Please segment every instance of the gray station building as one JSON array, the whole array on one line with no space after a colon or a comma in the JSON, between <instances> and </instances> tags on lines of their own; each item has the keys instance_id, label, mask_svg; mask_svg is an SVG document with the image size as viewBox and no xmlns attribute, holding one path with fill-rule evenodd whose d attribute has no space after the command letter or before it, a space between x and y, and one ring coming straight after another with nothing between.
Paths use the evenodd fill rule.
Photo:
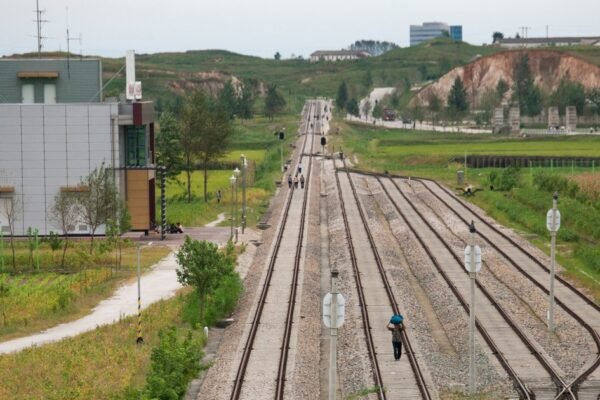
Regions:
<instances>
[{"instance_id":1,"label":"gray station building","mask_svg":"<svg viewBox=\"0 0 600 400\"><path fill-rule=\"evenodd\" d=\"M102 164L113 169L115 181L129 209L134 230L147 231L155 219L154 135L154 113L152 102L135 102L103 101L101 61L96 59L0 59L0 229L4 235L25 235L28 228L38 229L41 235L62 231L52 219L49 213L58 192L78 192L86 190L80 180ZM82 222L68 228L70 234L90 234L89 227ZM13 233L10 228L6 210L15 210ZM105 227L100 227L97 233L102 234Z\"/></svg>"}]
</instances>

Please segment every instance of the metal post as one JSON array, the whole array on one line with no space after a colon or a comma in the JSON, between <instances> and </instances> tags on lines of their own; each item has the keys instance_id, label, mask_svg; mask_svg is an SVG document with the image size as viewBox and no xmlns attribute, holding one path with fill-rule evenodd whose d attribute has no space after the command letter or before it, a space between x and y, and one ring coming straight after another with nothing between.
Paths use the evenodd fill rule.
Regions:
<instances>
[{"instance_id":1,"label":"metal post","mask_svg":"<svg viewBox=\"0 0 600 400\"><path fill-rule=\"evenodd\" d=\"M247 162L246 157L242 154L241 158L242 164L242 216L241 220L242 234L244 234L246 223L246 182L247 166Z\"/></svg>"},{"instance_id":2,"label":"metal post","mask_svg":"<svg viewBox=\"0 0 600 400\"><path fill-rule=\"evenodd\" d=\"M472 395L476 393L476 386L475 349L475 281L476 275L475 268L476 270L475 231L474 223L471 222L470 230L471 236L470 270L469 274L470 280L470 305L469 328L469 393Z\"/></svg>"},{"instance_id":3,"label":"metal post","mask_svg":"<svg viewBox=\"0 0 600 400\"><path fill-rule=\"evenodd\" d=\"M283 140L280 140L280 149L281 167L281 172L284 172L283 154Z\"/></svg>"},{"instance_id":4,"label":"metal post","mask_svg":"<svg viewBox=\"0 0 600 400\"><path fill-rule=\"evenodd\" d=\"M464 155L464 169L465 183L467 180L467 153L465 150Z\"/></svg>"},{"instance_id":5,"label":"metal post","mask_svg":"<svg viewBox=\"0 0 600 400\"><path fill-rule=\"evenodd\" d=\"M0 272L4 272L4 235L2 231L0 229Z\"/></svg>"},{"instance_id":6,"label":"metal post","mask_svg":"<svg viewBox=\"0 0 600 400\"><path fill-rule=\"evenodd\" d=\"M556 191L553 195L553 202L552 215L551 228L551 260L550 283L549 300L548 323L548 328L550 332L553 332L555 327L554 324L554 292L555 270L555 258L556 236L556 222L557 206L558 194Z\"/></svg>"},{"instance_id":7,"label":"metal post","mask_svg":"<svg viewBox=\"0 0 600 400\"><path fill-rule=\"evenodd\" d=\"M232 175L231 182L231 225L230 240L233 240L233 235L234 235L233 231L234 227L234 193L235 179Z\"/></svg>"},{"instance_id":8,"label":"metal post","mask_svg":"<svg viewBox=\"0 0 600 400\"><path fill-rule=\"evenodd\" d=\"M332 296L331 307L331 317L330 340L330 355L329 378L329 400L335 400L336 395L337 362L337 297L338 293L337 288L337 284L338 270L331 270L331 285L332 287L331 292Z\"/></svg>"},{"instance_id":9,"label":"metal post","mask_svg":"<svg viewBox=\"0 0 600 400\"><path fill-rule=\"evenodd\" d=\"M166 220L167 222L166 213L166 166L162 166L160 169L161 173L161 177L160 188L161 192L160 196L161 200L161 240L165 240L166 236Z\"/></svg>"},{"instance_id":10,"label":"metal post","mask_svg":"<svg viewBox=\"0 0 600 400\"><path fill-rule=\"evenodd\" d=\"M140 269L140 244L138 240L137 247L137 283L138 295L137 299L138 309L138 327L136 343L141 345L143 342L142 330L141 319L141 291L140 274L141 276Z\"/></svg>"}]
</instances>

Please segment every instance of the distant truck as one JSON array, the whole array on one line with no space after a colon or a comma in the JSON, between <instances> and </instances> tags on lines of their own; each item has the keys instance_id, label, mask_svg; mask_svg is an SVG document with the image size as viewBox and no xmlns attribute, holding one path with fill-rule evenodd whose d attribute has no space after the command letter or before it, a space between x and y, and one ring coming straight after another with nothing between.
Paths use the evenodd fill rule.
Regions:
<instances>
[{"instance_id":1,"label":"distant truck","mask_svg":"<svg viewBox=\"0 0 600 400\"><path fill-rule=\"evenodd\" d=\"M390 109L384 109L383 114L383 120L386 121L395 121L396 117L396 113L394 110Z\"/></svg>"}]
</instances>

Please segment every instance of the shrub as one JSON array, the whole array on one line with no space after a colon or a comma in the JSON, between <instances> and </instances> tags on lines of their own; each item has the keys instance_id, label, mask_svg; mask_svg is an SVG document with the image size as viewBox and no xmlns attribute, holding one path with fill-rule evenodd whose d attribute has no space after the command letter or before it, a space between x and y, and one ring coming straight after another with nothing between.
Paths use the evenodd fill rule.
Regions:
<instances>
[{"instance_id":1,"label":"shrub","mask_svg":"<svg viewBox=\"0 0 600 400\"><path fill-rule=\"evenodd\" d=\"M200 371L200 366L199 361L202 357L201 344L198 340L193 339L190 332L183 341L178 340L177 335L177 331L175 326L159 332L160 343L152 350L150 371L147 377L147 382L144 391L144 397L151 399L172 400L178 400L184 395L189 381Z\"/></svg>"},{"instance_id":2,"label":"shrub","mask_svg":"<svg viewBox=\"0 0 600 400\"><path fill-rule=\"evenodd\" d=\"M515 167L510 166L506 168L499 174L495 171L491 172L489 177L490 183L494 188L496 190L504 191L508 191L515 187L520 186L520 169Z\"/></svg>"}]
</instances>

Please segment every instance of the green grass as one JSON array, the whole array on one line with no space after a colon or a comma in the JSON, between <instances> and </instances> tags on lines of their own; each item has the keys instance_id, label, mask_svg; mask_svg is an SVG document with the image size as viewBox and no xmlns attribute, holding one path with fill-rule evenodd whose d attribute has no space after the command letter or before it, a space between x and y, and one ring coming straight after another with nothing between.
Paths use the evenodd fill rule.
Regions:
<instances>
[{"instance_id":1,"label":"green grass","mask_svg":"<svg viewBox=\"0 0 600 400\"><path fill-rule=\"evenodd\" d=\"M0 298L0 338L4 340L29 334L85 315L101 300L111 295L117 286L135 276L137 263L135 246L126 245L123 251L123 265L118 269L112 265L114 258L109 254L99 255L89 258L84 256L77 249L87 251L88 242L79 242L67 255L69 260L85 258L85 268L75 267L60 270L52 260L58 263L59 257L48 249L45 244L41 246L41 267L39 271L27 266L20 265L17 273L12 272L12 267L5 252L5 258L8 272L0 273L0 283L6 290ZM154 246L140 252L140 264L143 270L156 263L171 251L166 247ZM28 260L28 251L22 242L18 248L18 259Z\"/></svg>"},{"instance_id":2,"label":"green grass","mask_svg":"<svg viewBox=\"0 0 600 400\"><path fill-rule=\"evenodd\" d=\"M143 312L143 325L144 345L136 345L137 327L137 318L132 317L124 319L115 324L101 327L87 333L55 343L36 348L27 349L19 353L0 356L0 398L5 399L112 399L122 396L126 398L125 393L133 393L132 388L141 388L145 381L145 376L149 369L151 348L158 344L158 331L174 324L181 327L185 327L181 318L181 310L187 301L186 296L179 295L173 299L156 303ZM193 331L195 336L199 336L201 332Z\"/></svg>"},{"instance_id":3,"label":"green grass","mask_svg":"<svg viewBox=\"0 0 600 400\"><path fill-rule=\"evenodd\" d=\"M198 294L190 287L182 288L174 298L157 302L142 311L142 329L144 344L136 344L137 332L137 317L124 318L116 323L99 327L92 331L54 343L27 349L15 354L0 355L0 398L10 400L15 399L38 399L73 400L84 399L113 400L140 399L151 365L152 350L159 345L159 331L175 326L180 340L189 334L204 345L206 340L200 328L206 325L208 320L215 321L229 314L234 307L243 288L238 277L232 277L222 281L217 289L207 300L207 321L198 321ZM244 251L244 247L237 247L236 254ZM177 369L181 366L170 366ZM168 380L170 376L162 376Z\"/></svg>"},{"instance_id":4,"label":"green grass","mask_svg":"<svg viewBox=\"0 0 600 400\"><path fill-rule=\"evenodd\" d=\"M600 137L581 136L573 137L560 137L512 138L505 136L494 136L487 134L471 134L411 131L369 127L341 122L337 124L343 134L343 139L333 138L335 147L343 146L346 153L356 155L362 169L387 171L405 174L419 174L420 176L433 177L447 181L453 180L457 169L463 169L462 165L449 163L451 159L464 157L465 152L469 155L503 155L569 156L577 156L600 157Z\"/></svg>"},{"instance_id":5,"label":"green grass","mask_svg":"<svg viewBox=\"0 0 600 400\"><path fill-rule=\"evenodd\" d=\"M295 141L298 127L298 116L285 116L271 121L265 118L259 118L249 121L235 121L235 133L231 149L219 161L239 161L240 154L245 154L251 165L248 169L246 198L247 202L247 226L253 226L260 220L267 208L269 198L275 189L275 181L281 179L280 167L281 161L279 140L273 133L284 128L286 133L283 147L285 161L289 158L292 150L289 145ZM229 180L233 170L209 170L208 175L207 190L208 202L204 202L204 180L202 171L193 172L191 182L192 201L188 203L186 195L187 191L187 178L185 173L180 174L177 181L170 181L167 185L167 220L172 223L180 222L185 226L201 226L216 219L221 212L226 214L224 225L228 224L227 219L231 217L232 199L232 188ZM237 197L238 219L241 215L242 195L241 174L237 183L238 192ZM223 196L221 202L217 204L216 191L220 189ZM161 204L157 202L157 210Z\"/></svg>"}]
</instances>

